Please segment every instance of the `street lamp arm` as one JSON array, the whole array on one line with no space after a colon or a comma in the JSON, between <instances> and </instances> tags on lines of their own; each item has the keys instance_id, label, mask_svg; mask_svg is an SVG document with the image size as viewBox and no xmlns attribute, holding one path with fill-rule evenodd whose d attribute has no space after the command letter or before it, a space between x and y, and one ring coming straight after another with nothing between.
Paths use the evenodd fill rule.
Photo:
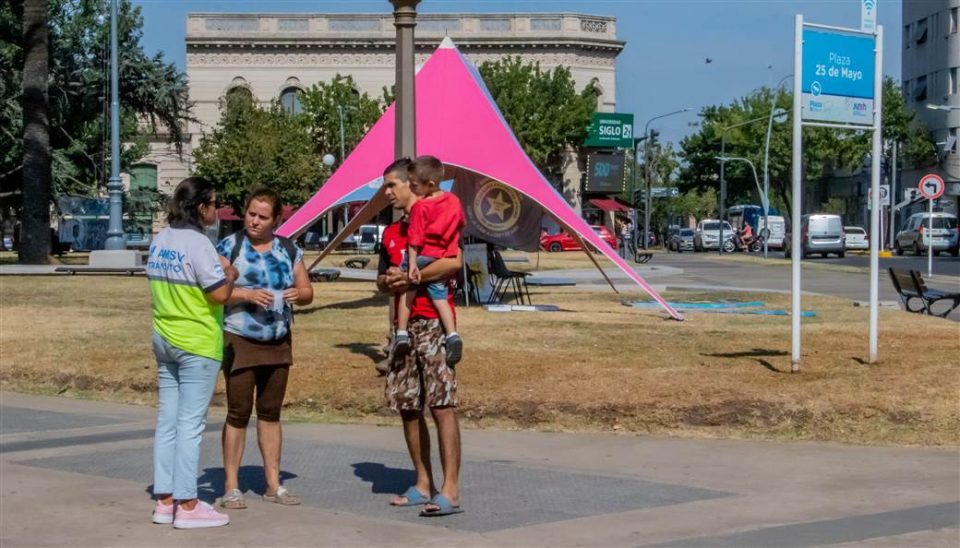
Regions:
<instances>
[{"instance_id":1,"label":"street lamp arm","mask_svg":"<svg viewBox=\"0 0 960 548\"><path fill-rule=\"evenodd\" d=\"M733 161L740 161L745 162L750 165L758 192L759 193L762 205L765 211L768 209L768 201L760 185L755 165L750 159L742 157L719 156L717 159L722 162Z\"/></svg>"}]
</instances>

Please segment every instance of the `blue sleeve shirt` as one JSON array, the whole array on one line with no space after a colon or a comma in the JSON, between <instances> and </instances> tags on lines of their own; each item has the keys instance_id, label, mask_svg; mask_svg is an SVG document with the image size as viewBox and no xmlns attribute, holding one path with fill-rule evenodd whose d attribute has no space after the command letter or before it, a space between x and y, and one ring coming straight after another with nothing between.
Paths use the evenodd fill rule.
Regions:
<instances>
[{"instance_id":1,"label":"blue sleeve shirt","mask_svg":"<svg viewBox=\"0 0 960 548\"><path fill-rule=\"evenodd\" d=\"M247 289L266 289L276 292L276 298L281 299L282 291L294 286L294 265L303 260L303 251L295 245L296 255L292 262L279 239L274 237L269 251L260 252L254 249L247 238L242 238L242 247L233 264L240 273L235 286ZM249 339L265 341L282 339L289 333L292 308L287 305L282 307L283 313L251 303L241 303L225 306L224 330ZM232 234L220 241L217 246L217 252L229 260L236 240Z\"/></svg>"}]
</instances>

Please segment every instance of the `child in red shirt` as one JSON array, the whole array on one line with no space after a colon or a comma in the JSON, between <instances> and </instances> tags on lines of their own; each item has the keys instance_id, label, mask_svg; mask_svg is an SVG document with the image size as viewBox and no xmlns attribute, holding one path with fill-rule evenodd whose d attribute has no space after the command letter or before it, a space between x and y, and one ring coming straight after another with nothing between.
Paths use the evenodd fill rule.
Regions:
<instances>
[{"instance_id":1,"label":"child in red shirt","mask_svg":"<svg viewBox=\"0 0 960 548\"><path fill-rule=\"evenodd\" d=\"M411 346L407 327L416 292L416 285L420 283L420 269L437 259L457 256L461 231L466 222L461 204L457 197L438 188L444 173L443 165L437 158L430 156L420 156L412 162L409 169L410 189L420 198L412 207L410 213L407 250L400 268L407 271L412 285L398 306L398 319L393 354L396 359L402 359L410 352ZM446 363L452 367L462 359L462 341L456 330L454 314L447 298L448 279L429 283L427 287L428 296L435 307L446 334Z\"/></svg>"}]
</instances>

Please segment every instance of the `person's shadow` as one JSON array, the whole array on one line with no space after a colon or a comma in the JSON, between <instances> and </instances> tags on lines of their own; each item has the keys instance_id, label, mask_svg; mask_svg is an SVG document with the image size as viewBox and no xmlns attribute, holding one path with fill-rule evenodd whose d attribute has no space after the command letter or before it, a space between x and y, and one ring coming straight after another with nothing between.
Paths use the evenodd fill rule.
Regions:
<instances>
[{"instance_id":1,"label":"person's shadow","mask_svg":"<svg viewBox=\"0 0 960 548\"><path fill-rule=\"evenodd\" d=\"M388 467L381 463L362 462L352 464L355 476L365 482L371 483L371 492L383 494L401 494L416 483L416 474L414 470Z\"/></svg>"},{"instance_id":2,"label":"person's shadow","mask_svg":"<svg viewBox=\"0 0 960 548\"><path fill-rule=\"evenodd\" d=\"M211 503L224 494L225 486L225 476L223 467L205 468L197 481L198 499ZM239 489L243 492L251 492L261 496L266 493L266 484L264 480L262 466L252 466L241 466L238 472L238 479ZM299 477L295 474L281 469L280 474L281 484L289 479ZM153 494L153 484L149 484L146 489L147 494Z\"/></svg>"}]
</instances>

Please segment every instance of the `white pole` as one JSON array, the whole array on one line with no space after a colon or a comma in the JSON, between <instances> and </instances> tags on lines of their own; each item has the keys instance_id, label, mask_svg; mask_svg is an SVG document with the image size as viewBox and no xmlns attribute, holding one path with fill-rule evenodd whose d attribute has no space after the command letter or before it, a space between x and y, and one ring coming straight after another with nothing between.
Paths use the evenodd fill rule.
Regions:
<instances>
[{"instance_id":1,"label":"white pole","mask_svg":"<svg viewBox=\"0 0 960 548\"><path fill-rule=\"evenodd\" d=\"M792 228L791 232L792 272L791 300L792 314L792 372L799 372L801 357L801 259L802 253L800 233L801 229L802 195L801 181L802 175L802 122L801 118L802 98L802 57L803 15L798 13L795 18L795 47L794 70L792 167Z\"/></svg>"},{"instance_id":2,"label":"white pole","mask_svg":"<svg viewBox=\"0 0 960 548\"><path fill-rule=\"evenodd\" d=\"M928 258L928 277L932 277L933 240L932 236L933 212L933 199L928 199L928 225L927 236Z\"/></svg>"},{"instance_id":3,"label":"white pole","mask_svg":"<svg viewBox=\"0 0 960 548\"><path fill-rule=\"evenodd\" d=\"M891 177L890 202L890 207L888 228L890 233L889 240L889 248L892 252L894 248L895 230L895 216L896 214L894 206L897 202L896 201L897 156L898 152L898 143L894 139L892 148Z\"/></svg>"},{"instance_id":4,"label":"white pole","mask_svg":"<svg viewBox=\"0 0 960 548\"><path fill-rule=\"evenodd\" d=\"M875 36L875 52L874 119L874 126L872 160L871 177L871 188L872 204L870 220L870 284L869 317L869 364L877 363L878 353L879 286L879 250L882 237L880 230L880 213L881 209L880 190L880 179L882 144L882 104L883 66L882 61L883 39L883 27L878 24Z\"/></svg>"}]
</instances>

